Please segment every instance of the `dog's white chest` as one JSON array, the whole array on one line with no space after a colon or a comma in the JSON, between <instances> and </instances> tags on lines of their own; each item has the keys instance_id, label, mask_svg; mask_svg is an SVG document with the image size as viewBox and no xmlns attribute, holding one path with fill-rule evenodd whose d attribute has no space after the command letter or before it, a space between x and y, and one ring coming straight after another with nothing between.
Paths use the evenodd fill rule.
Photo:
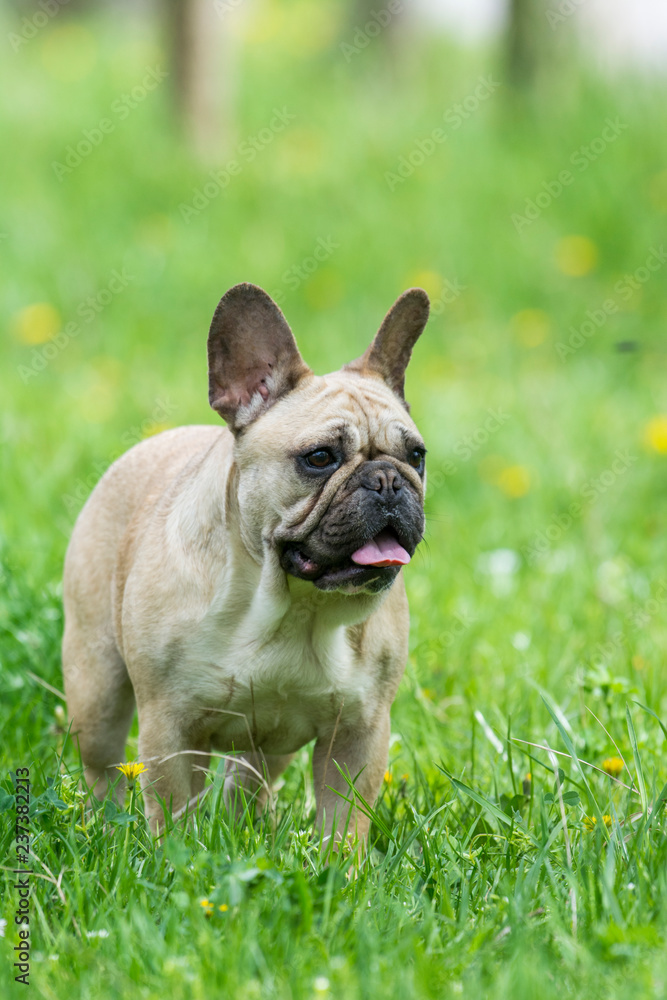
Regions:
<instances>
[{"instance_id":1,"label":"dog's white chest","mask_svg":"<svg viewBox=\"0 0 667 1000\"><path fill-rule=\"evenodd\" d=\"M304 628L293 627L280 630L269 640L247 638L249 630L241 626L232 635L208 632L192 643L182 662L180 684L195 716L205 717L214 744L224 750L246 750L255 747L271 754L291 753L320 735L331 732L340 724L357 724L372 699L372 679L361 670L347 641L342 627L314 641Z\"/></svg>"}]
</instances>

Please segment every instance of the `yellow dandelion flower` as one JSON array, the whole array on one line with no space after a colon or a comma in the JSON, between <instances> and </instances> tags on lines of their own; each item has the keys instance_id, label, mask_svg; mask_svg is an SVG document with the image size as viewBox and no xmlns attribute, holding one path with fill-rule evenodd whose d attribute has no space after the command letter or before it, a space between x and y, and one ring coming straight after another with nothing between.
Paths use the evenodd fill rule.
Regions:
<instances>
[{"instance_id":1,"label":"yellow dandelion flower","mask_svg":"<svg viewBox=\"0 0 667 1000\"><path fill-rule=\"evenodd\" d=\"M513 499L520 498L527 494L530 488L530 473L524 466L518 465L512 465L503 469L498 476L497 481L497 485L505 495Z\"/></svg>"},{"instance_id":2,"label":"yellow dandelion flower","mask_svg":"<svg viewBox=\"0 0 667 1000\"><path fill-rule=\"evenodd\" d=\"M142 439L145 439L161 433L173 427L172 423L164 422L155 422L157 423L152 423L146 427L142 434Z\"/></svg>"},{"instance_id":3,"label":"yellow dandelion flower","mask_svg":"<svg viewBox=\"0 0 667 1000\"><path fill-rule=\"evenodd\" d=\"M524 780L530 782L532 781L532 774L533 773L529 772L527 773L526 774Z\"/></svg>"},{"instance_id":4,"label":"yellow dandelion flower","mask_svg":"<svg viewBox=\"0 0 667 1000\"><path fill-rule=\"evenodd\" d=\"M102 376L94 376L81 388L77 400L79 412L86 421L93 423L103 423L115 412L118 402L116 387Z\"/></svg>"},{"instance_id":5,"label":"yellow dandelion flower","mask_svg":"<svg viewBox=\"0 0 667 1000\"><path fill-rule=\"evenodd\" d=\"M584 816L583 821L584 825L589 832L595 830L597 823L597 817L593 816ZM612 824L612 817L608 814L603 814L603 823L608 830Z\"/></svg>"},{"instance_id":6,"label":"yellow dandelion flower","mask_svg":"<svg viewBox=\"0 0 667 1000\"><path fill-rule=\"evenodd\" d=\"M116 766L119 771L123 774L130 783L135 781L139 774L146 770L145 764L140 762L130 762Z\"/></svg>"},{"instance_id":7,"label":"yellow dandelion flower","mask_svg":"<svg viewBox=\"0 0 667 1000\"><path fill-rule=\"evenodd\" d=\"M595 268L598 258L598 250L596 244L586 236L576 235L568 235L557 242L555 255L558 269L567 276L578 277L584 276Z\"/></svg>"},{"instance_id":8,"label":"yellow dandelion flower","mask_svg":"<svg viewBox=\"0 0 667 1000\"><path fill-rule=\"evenodd\" d=\"M613 777L618 777L624 768L624 763L622 759L616 756L605 759L602 763L603 770L609 775Z\"/></svg>"},{"instance_id":9,"label":"yellow dandelion flower","mask_svg":"<svg viewBox=\"0 0 667 1000\"><path fill-rule=\"evenodd\" d=\"M214 908L212 903L206 898L201 900L199 904L204 911L206 917L210 916Z\"/></svg>"},{"instance_id":10,"label":"yellow dandelion flower","mask_svg":"<svg viewBox=\"0 0 667 1000\"><path fill-rule=\"evenodd\" d=\"M509 322L515 337L519 343L526 347L531 348L539 346L548 338L550 330L550 321L548 316L542 309L524 309L514 315Z\"/></svg>"},{"instance_id":11,"label":"yellow dandelion flower","mask_svg":"<svg viewBox=\"0 0 667 1000\"><path fill-rule=\"evenodd\" d=\"M444 282L442 276L433 270L423 269L409 273L404 280L404 284L409 287L422 287L432 299L438 299L441 293Z\"/></svg>"},{"instance_id":12,"label":"yellow dandelion flower","mask_svg":"<svg viewBox=\"0 0 667 1000\"><path fill-rule=\"evenodd\" d=\"M46 343L58 332L61 326L61 318L57 310L53 305L43 302L38 302L27 306L20 310L12 319L11 325L15 338L25 344L34 345Z\"/></svg>"},{"instance_id":13,"label":"yellow dandelion flower","mask_svg":"<svg viewBox=\"0 0 667 1000\"><path fill-rule=\"evenodd\" d=\"M644 440L648 447L659 454L667 454L667 414L663 414L653 417L646 425L644 431Z\"/></svg>"},{"instance_id":14,"label":"yellow dandelion flower","mask_svg":"<svg viewBox=\"0 0 667 1000\"><path fill-rule=\"evenodd\" d=\"M387 784L391 784L393 781L393 777L391 772L390 771L386 771L384 775L384 779Z\"/></svg>"},{"instance_id":15,"label":"yellow dandelion flower","mask_svg":"<svg viewBox=\"0 0 667 1000\"><path fill-rule=\"evenodd\" d=\"M218 906L219 911L222 912L227 912L229 908L227 904L223 903Z\"/></svg>"}]
</instances>

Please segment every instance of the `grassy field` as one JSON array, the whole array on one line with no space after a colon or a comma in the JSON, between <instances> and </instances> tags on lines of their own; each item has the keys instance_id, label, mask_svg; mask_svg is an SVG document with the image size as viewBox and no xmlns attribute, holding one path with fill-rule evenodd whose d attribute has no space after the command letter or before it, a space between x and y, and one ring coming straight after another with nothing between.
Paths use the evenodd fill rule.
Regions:
<instances>
[{"instance_id":1,"label":"grassy field","mask_svg":"<svg viewBox=\"0 0 667 1000\"><path fill-rule=\"evenodd\" d=\"M509 93L498 52L457 52L442 42L423 43L390 67L374 47L349 57L338 44L350 34L331 4L260 6L243 45L236 126L228 154L243 167L223 189L188 152L171 124L164 55L148 25L57 18L1 61L0 114L5 151L0 204L0 304L4 343L0 437L0 653L2 918L8 921L0 946L0 982L12 983L16 909L13 772L28 767L32 785L31 989L37 997L311 998L661 998L667 995L666 647L667 575L667 390L665 380L667 162L663 92L641 80L602 81L574 64L528 101ZM361 353L399 291L423 284L436 306L408 373L407 394L428 446L428 537L406 575L411 607L411 654L394 708L390 766L374 816L370 856L355 875L344 861L327 867L309 835L314 812L306 749L290 768L271 815L238 827L228 824L218 798L219 777L193 831L174 830L160 847L145 832L140 794L119 811L108 802L92 815L82 813L77 754L65 738L60 665L62 559L75 516L104 469L133 443L170 425L216 421L206 402L205 336L219 295L239 280L252 280L278 296L309 364L322 373ZM113 126L78 164L76 148L105 117ZM130 108L122 99L154 68L155 86Z\"/></svg>"}]
</instances>

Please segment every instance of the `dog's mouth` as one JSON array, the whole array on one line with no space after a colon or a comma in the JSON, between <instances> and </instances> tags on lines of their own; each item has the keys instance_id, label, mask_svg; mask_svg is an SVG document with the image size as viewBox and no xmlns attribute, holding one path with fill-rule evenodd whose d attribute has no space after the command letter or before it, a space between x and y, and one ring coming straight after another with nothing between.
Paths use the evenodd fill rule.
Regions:
<instances>
[{"instance_id":1,"label":"dog's mouth","mask_svg":"<svg viewBox=\"0 0 667 1000\"><path fill-rule=\"evenodd\" d=\"M293 576L313 582L321 590L332 590L341 588L379 591L389 586L402 566L410 562L411 556L405 539L400 539L393 528L385 528L375 536L367 540L348 555L339 559L319 558L308 552L307 547L299 543L289 543L283 548L280 559L282 568Z\"/></svg>"}]
</instances>

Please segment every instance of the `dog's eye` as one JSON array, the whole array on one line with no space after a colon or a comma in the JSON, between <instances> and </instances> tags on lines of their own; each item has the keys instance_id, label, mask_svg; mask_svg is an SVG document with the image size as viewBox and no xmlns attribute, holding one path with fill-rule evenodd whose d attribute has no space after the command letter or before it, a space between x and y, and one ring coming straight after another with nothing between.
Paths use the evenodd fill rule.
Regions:
<instances>
[{"instance_id":1,"label":"dog's eye","mask_svg":"<svg viewBox=\"0 0 667 1000\"><path fill-rule=\"evenodd\" d=\"M318 469L322 469L335 463L336 459L332 452L327 449L319 449L305 456L305 461L308 466Z\"/></svg>"},{"instance_id":2,"label":"dog's eye","mask_svg":"<svg viewBox=\"0 0 667 1000\"><path fill-rule=\"evenodd\" d=\"M419 470L423 466L425 454L423 450L417 448L411 451L408 456L408 464L414 468Z\"/></svg>"}]
</instances>

